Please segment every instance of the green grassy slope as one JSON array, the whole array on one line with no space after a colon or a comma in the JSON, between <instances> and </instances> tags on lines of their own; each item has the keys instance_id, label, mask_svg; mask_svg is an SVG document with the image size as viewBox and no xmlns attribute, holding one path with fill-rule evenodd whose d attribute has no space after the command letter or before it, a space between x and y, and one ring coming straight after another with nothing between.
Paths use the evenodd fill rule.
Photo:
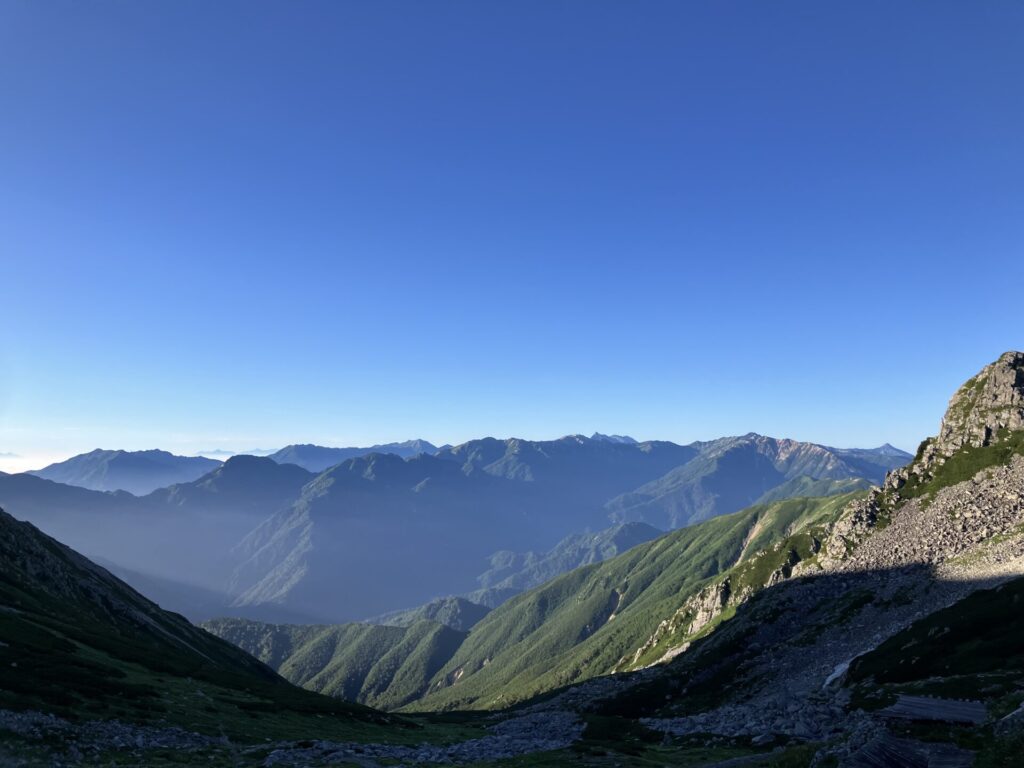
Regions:
<instances>
[{"instance_id":1,"label":"green grassy slope","mask_svg":"<svg viewBox=\"0 0 1024 768\"><path fill-rule=\"evenodd\" d=\"M994 704L997 711L1010 710L1024 700L1024 604L1024 578L1018 578L997 588L974 593L962 600L917 622L852 662L847 678L848 684L861 691L901 692L986 700Z\"/></svg>"},{"instance_id":2,"label":"green grassy slope","mask_svg":"<svg viewBox=\"0 0 1024 768\"><path fill-rule=\"evenodd\" d=\"M287 680L313 691L382 708L393 709L408 703L424 693L430 680L454 653L466 635L434 621L421 620L404 627L353 623L337 625L275 625L239 619L218 619L202 625L209 631L235 644L277 669Z\"/></svg>"},{"instance_id":3,"label":"green grassy slope","mask_svg":"<svg viewBox=\"0 0 1024 768\"><path fill-rule=\"evenodd\" d=\"M909 723L898 729L908 736L957 743L978 752L974 764L980 768L1020 766L1024 735L1019 728L1000 729L997 722L1024 704L1024 578L1019 578L993 589L979 591L919 621L852 662L845 683L851 691L854 706L876 711L895 702L897 694L983 701L991 720L980 727L952 724L923 724Z\"/></svg>"},{"instance_id":4,"label":"green grassy slope","mask_svg":"<svg viewBox=\"0 0 1024 768\"><path fill-rule=\"evenodd\" d=\"M478 622L490 611L489 607L461 597L444 597L414 608L387 613L367 620L368 623L402 627L409 626L423 620L436 622L461 632L467 631Z\"/></svg>"},{"instance_id":5,"label":"green grassy slope","mask_svg":"<svg viewBox=\"0 0 1024 768\"><path fill-rule=\"evenodd\" d=\"M496 552L490 559L491 568L476 579L483 589L467 594L470 600L495 608L511 596L543 584L558 576L581 566L601 562L624 552L639 544L655 539L665 532L646 524L634 522L618 524L593 533L574 534L567 537L546 553L517 553L506 551Z\"/></svg>"},{"instance_id":6,"label":"green grassy slope","mask_svg":"<svg viewBox=\"0 0 1024 768\"><path fill-rule=\"evenodd\" d=\"M260 662L223 641L189 624L183 617L163 611L101 568L32 527L0 511L0 708L41 710L75 720L86 718L116 718L131 722L176 725L212 735L226 734L236 739L294 738L315 728L341 738L394 730L382 727L393 720L371 709L322 696L292 686Z\"/></svg>"},{"instance_id":7,"label":"green grassy slope","mask_svg":"<svg viewBox=\"0 0 1024 768\"><path fill-rule=\"evenodd\" d=\"M822 499L795 499L755 507L671 533L600 564L580 568L505 603L477 625L450 661L434 676L430 694L412 706L417 709L488 708L508 705L555 688L610 672L650 637L662 620L672 615L685 601L712 578L731 568L746 555L787 537L794 531L833 517L853 497L849 495Z\"/></svg>"},{"instance_id":8,"label":"green grassy slope","mask_svg":"<svg viewBox=\"0 0 1024 768\"><path fill-rule=\"evenodd\" d=\"M860 490L866 490L872 485L868 480L861 478L829 479L817 479L807 476L798 476L763 494L756 503L768 503L789 498L808 497L820 497L845 494Z\"/></svg>"},{"instance_id":9,"label":"green grassy slope","mask_svg":"<svg viewBox=\"0 0 1024 768\"><path fill-rule=\"evenodd\" d=\"M942 489L970 479L981 470L1007 464L1014 455L1024 455L1024 430L1013 431L1002 429L996 435L992 443L982 447L963 447L934 468L930 473L923 476L919 474L910 474L906 483L899 488L900 499L906 499L935 494ZM922 454L929 441L924 441L918 449L918 458Z\"/></svg>"}]
</instances>

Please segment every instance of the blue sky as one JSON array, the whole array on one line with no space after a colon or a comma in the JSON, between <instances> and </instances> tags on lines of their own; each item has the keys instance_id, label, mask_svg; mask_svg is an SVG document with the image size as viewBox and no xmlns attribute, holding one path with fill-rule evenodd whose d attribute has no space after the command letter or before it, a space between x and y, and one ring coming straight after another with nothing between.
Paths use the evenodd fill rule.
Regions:
<instances>
[{"instance_id":1,"label":"blue sky","mask_svg":"<svg viewBox=\"0 0 1024 768\"><path fill-rule=\"evenodd\" d=\"M95 447L241 450L300 441L352 445L414 437L455 442L486 434L543 438L595 430L685 441L752 431L842 445L896 444L909 449L933 432L952 389L1005 349L1024 347L1020 292L1024 273L1024 5L1007 2L507 2L6 2L0 4L0 254L0 455L0 468L19 468Z\"/></svg>"}]
</instances>

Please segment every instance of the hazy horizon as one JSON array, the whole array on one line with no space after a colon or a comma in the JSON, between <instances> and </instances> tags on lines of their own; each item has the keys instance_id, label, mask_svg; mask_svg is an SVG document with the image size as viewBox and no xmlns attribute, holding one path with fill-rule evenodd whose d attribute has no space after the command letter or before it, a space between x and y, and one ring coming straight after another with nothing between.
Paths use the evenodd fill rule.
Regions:
<instances>
[{"instance_id":1,"label":"hazy horizon","mask_svg":"<svg viewBox=\"0 0 1024 768\"><path fill-rule=\"evenodd\" d=\"M1012 286L1024 284L1019 180L1024 174L1024 105L1015 76L1024 66L1016 33L1024 8L985 13L966 5L820 5L799 13L786 6L652 3L643 15L623 4L411 4L309 3L302 15L273 2L256 11L228 2L99 5L7 3L0 12L0 93L13 108L0 123L1 253L7 286L0 329L0 454L0 468L28 467L102 446L192 453L289 444L363 445L417 438L456 443L487 434L549 439L583 430L680 442L751 432L839 446L895 445L911 450L937 427L936 418L963 377L1024 342Z\"/></svg>"},{"instance_id":2,"label":"hazy horizon","mask_svg":"<svg viewBox=\"0 0 1024 768\"><path fill-rule=\"evenodd\" d=\"M1024 348L1024 3L609 0L147 0L0 0L0 458L0 765L566 766L1017 764L1024 743Z\"/></svg>"},{"instance_id":3,"label":"hazy horizon","mask_svg":"<svg viewBox=\"0 0 1024 768\"><path fill-rule=\"evenodd\" d=\"M458 445L473 439L492 437L500 440L515 439L538 441L548 441L579 435L589 437L597 431L592 430L588 432L574 432L553 436L536 437L527 435L497 435L483 434L457 441L439 441L419 436L395 440L375 440L363 443L319 443L307 440L295 440L270 448L230 449L204 449L182 452L169 449L161 444L139 444L140 447L108 446L99 445L84 450L44 455L36 454L23 455L15 452L0 452L0 472L15 473L41 469L50 464L57 463L94 450L122 450L129 451L162 450L182 456L200 456L220 460L239 455L267 456L288 445L311 444L332 448L365 447L405 442L409 440L425 440L439 447L445 445ZM780 439L790 439L838 448L877 448L887 444L911 454L916 446L903 446L884 441L862 445L826 443L814 440L801 440L788 435L765 435ZM616 433L622 436L631 437L639 442L654 441L668 441L681 445L724 437L737 437L748 433L724 434L696 438L683 441L653 436L638 437L627 433Z\"/></svg>"}]
</instances>

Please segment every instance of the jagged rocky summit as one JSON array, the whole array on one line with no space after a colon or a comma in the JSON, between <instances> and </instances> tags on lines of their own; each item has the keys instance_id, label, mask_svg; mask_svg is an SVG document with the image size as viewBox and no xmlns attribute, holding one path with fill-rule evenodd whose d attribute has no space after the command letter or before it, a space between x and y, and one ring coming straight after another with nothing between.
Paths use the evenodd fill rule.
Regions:
<instances>
[{"instance_id":1,"label":"jagged rocky summit","mask_svg":"<svg viewBox=\"0 0 1024 768\"><path fill-rule=\"evenodd\" d=\"M885 484L886 491L897 492L914 476L918 482L927 480L951 457L964 450L986 448L1001 441L1014 432L1024 430L1024 352L1008 351L963 384L953 396L943 417L938 436L923 441L912 464L888 473Z\"/></svg>"}]
</instances>

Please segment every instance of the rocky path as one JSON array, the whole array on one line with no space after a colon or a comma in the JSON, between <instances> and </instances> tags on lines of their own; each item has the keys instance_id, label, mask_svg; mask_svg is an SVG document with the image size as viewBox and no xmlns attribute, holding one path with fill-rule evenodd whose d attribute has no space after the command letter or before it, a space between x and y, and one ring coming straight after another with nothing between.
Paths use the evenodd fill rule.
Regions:
<instances>
[{"instance_id":1,"label":"rocky path","mask_svg":"<svg viewBox=\"0 0 1024 768\"><path fill-rule=\"evenodd\" d=\"M17 712L0 709L0 731L12 733L30 742L50 745L71 764L113 750L139 754L151 749L172 749L186 751L195 751L225 744L227 740L193 733L179 728L159 728L126 724L118 721L97 720L73 723L53 715L36 712Z\"/></svg>"},{"instance_id":2,"label":"rocky path","mask_svg":"<svg viewBox=\"0 0 1024 768\"><path fill-rule=\"evenodd\" d=\"M555 750L568 747L582 735L584 725L575 714L567 712L543 712L505 719L489 727L488 736L448 745L423 745L412 747L377 744L348 744L328 742L316 742L308 747L299 748L287 744L276 747L263 763L267 766L304 766L315 762L332 763L350 763L355 759L375 761L379 759L396 760L403 764L453 764L510 758L535 752Z\"/></svg>"},{"instance_id":3,"label":"rocky path","mask_svg":"<svg viewBox=\"0 0 1024 768\"><path fill-rule=\"evenodd\" d=\"M55 765L73 765L98 759L104 752L117 751L133 755L144 765L146 751L160 749L196 752L214 747L227 748L240 756L257 760L265 766L301 766L338 763L377 766L379 760L406 765L435 764L456 764L503 759L536 752L561 749L569 746L581 736L585 725L575 713L560 711L535 712L502 720L489 727L487 736L447 745L404 746L384 744L322 741L284 742L248 748L233 745L225 738L210 737L176 728L136 726L115 721L89 721L77 724L43 713L0 710L0 729L15 734L32 743L47 745L53 753Z\"/></svg>"}]
</instances>

